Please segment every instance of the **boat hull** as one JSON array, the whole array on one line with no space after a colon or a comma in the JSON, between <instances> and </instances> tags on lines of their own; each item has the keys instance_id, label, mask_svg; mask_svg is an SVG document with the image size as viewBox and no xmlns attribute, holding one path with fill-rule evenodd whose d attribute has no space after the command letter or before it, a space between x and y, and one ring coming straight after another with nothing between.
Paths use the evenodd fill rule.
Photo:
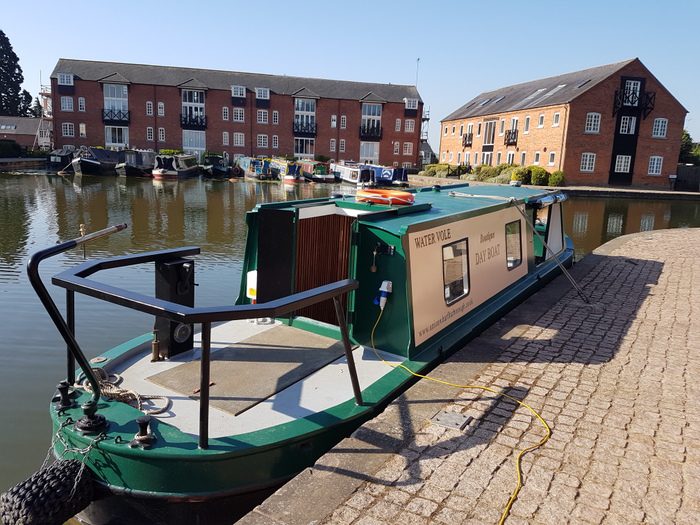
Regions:
<instances>
[{"instance_id":1,"label":"boat hull","mask_svg":"<svg viewBox=\"0 0 700 525\"><path fill-rule=\"evenodd\" d=\"M79 157L72 160L71 164L76 175L94 175L98 176L105 175L112 175L116 174L116 163L112 163L102 162L85 158Z\"/></svg>"},{"instance_id":2,"label":"boat hull","mask_svg":"<svg viewBox=\"0 0 700 525\"><path fill-rule=\"evenodd\" d=\"M156 169L152 170L152 175L154 179L159 180L176 180L189 178L199 176L199 169L196 167L186 169L178 170L170 170Z\"/></svg>"},{"instance_id":3,"label":"boat hull","mask_svg":"<svg viewBox=\"0 0 700 525\"><path fill-rule=\"evenodd\" d=\"M119 176L134 177L152 177L151 168L140 167L124 163L116 164L115 170Z\"/></svg>"}]
</instances>

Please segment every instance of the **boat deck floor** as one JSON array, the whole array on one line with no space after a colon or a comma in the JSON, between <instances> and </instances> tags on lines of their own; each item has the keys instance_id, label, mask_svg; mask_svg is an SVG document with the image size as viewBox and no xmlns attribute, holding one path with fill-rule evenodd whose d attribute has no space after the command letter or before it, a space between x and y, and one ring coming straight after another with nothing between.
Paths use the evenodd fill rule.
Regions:
<instances>
[{"instance_id":1,"label":"boat deck floor","mask_svg":"<svg viewBox=\"0 0 700 525\"><path fill-rule=\"evenodd\" d=\"M277 322L267 324L245 321L231 321L212 328L211 346L209 432L212 438L243 434L285 423L323 411L354 398L342 342ZM167 360L150 362L150 348L144 347L138 352L105 368L107 372L122 376L120 387L133 390L143 395L166 396L171 406L157 418L191 435L198 435L201 340L197 333L194 349ZM393 369L377 357L372 349L358 346L353 351L361 389L367 388ZM379 356L391 363L401 363L403 358L379 351ZM163 400L152 400L154 406L162 405Z\"/></svg>"}]
</instances>

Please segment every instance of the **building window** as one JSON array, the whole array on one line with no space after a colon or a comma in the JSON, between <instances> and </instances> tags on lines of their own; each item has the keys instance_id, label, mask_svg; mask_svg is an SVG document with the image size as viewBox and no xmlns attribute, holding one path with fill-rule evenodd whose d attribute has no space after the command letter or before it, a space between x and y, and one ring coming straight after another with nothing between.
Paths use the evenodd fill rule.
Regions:
<instances>
[{"instance_id":1,"label":"building window","mask_svg":"<svg viewBox=\"0 0 700 525\"><path fill-rule=\"evenodd\" d=\"M496 120L492 120L485 123L484 135L483 144L486 145L494 145L495 136Z\"/></svg>"},{"instance_id":2,"label":"building window","mask_svg":"<svg viewBox=\"0 0 700 525\"><path fill-rule=\"evenodd\" d=\"M268 124L268 111L259 109L257 111L257 123L260 124Z\"/></svg>"},{"instance_id":3,"label":"building window","mask_svg":"<svg viewBox=\"0 0 700 525\"><path fill-rule=\"evenodd\" d=\"M492 152L483 152L482 155L482 164L487 165L492 165Z\"/></svg>"},{"instance_id":4,"label":"building window","mask_svg":"<svg viewBox=\"0 0 700 525\"><path fill-rule=\"evenodd\" d=\"M596 134L600 132L601 113L589 112L586 117L585 126L585 133L594 133Z\"/></svg>"},{"instance_id":5,"label":"building window","mask_svg":"<svg viewBox=\"0 0 700 525\"><path fill-rule=\"evenodd\" d=\"M118 148L124 148L128 145L129 141L128 127L118 126L105 126L105 147Z\"/></svg>"},{"instance_id":6,"label":"building window","mask_svg":"<svg viewBox=\"0 0 700 525\"><path fill-rule=\"evenodd\" d=\"M62 123L62 136L65 137L73 137L75 136L74 131L74 124L72 123Z\"/></svg>"},{"instance_id":7,"label":"building window","mask_svg":"<svg viewBox=\"0 0 700 525\"><path fill-rule=\"evenodd\" d=\"M236 122L244 122L244 108L234 107L233 110L233 121Z\"/></svg>"},{"instance_id":8,"label":"building window","mask_svg":"<svg viewBox=\"0 0 700 525\"><path fill-rule=\"evenodd\" d=\"M456 126L453 125L452 128L452 136L454 136L456 132Z\"/></svg>"},{"instance_id":9,"label":"building window","mask_svg":"<svg viewBox=\"0 0 700 525\"><path fill-rule=\"evenodd\" d=\"M294 137L294 155L299 158L313 158L314 154L315 146L315 138L300 138Z\"/></svg>"},{"instance_id":10,"label":"building window","mask_svg":"<svg viewBox=\"0 0 700 525\"><path fill-rule=\"evenodd\" d=\"M443 151L442 154L442 161L444 162L446 159L446 152Z\"/></svg>"},{"instance_id":11,"label":"building window","mask_svg":"<svg viewBox=\"0 0 700 525\"><path fill-rule=\"evenodd\" d=\"M470 165L470 152L465 152L464 157L464 164L468 166Z\"/></svg>"},{"instance_id":12,"label":"building window","mask_svg":"<svg viewBox=\"0 0 700 525\"><path fill-rule=\"evenodd\" d=\"M264 134L258 134L257 137L257 147L260 148L268 148L268 135Z\"/></svg>"},{"instance_id":13,"label":"building window","mask_svg":"<svg viewBox=\"0 0 700 525\"><path fill-rule=\"evenodd\" d=\"M403 162L402 164L402 168L407 169L413 168L412 167L412 163L410 162Z\"/></svg>"},{"instance_id":14,"label":"building window","mask_svg":"<svg viewBox=\"0 0 700 525\"><path fill-rule=\"evenodd\" d=\"M69 73L58 73L58 85L65 85L70 86L74 85L74 79L73 74Z\"/></svg>"},{"instance_id":15,"label":"building window","mask_svg":"<svg viewBox=\"0 0 700 525\"><path fill-rule=\"evenodd\" d=\"M272 113L272 124L274 125L278 125L279 123L279 111L275 110Z\"/></svg>"},{"instance_id":16,"label":"building window","mask_svg":"<svg viewBox=\"0 0 700 525\"><path fill-rule=\"evenodd\" d=\"M294 129L300 131L298 132L310 131L314 132L316 128L315 118L316 104L316 99L296 98L295 100L294 125Z\"/></svg>"},{"instance_id":17,"label":"building window","mask_svg":"<svg viewBox=\"0 0 700 525\"><path fill-rule=\"evenodd\" d=\"M453 160L453 152L449 152L449 162L451 163Z\"/></svg>"},{"instance_id":18,"label":"building window","mask_svg":"<svg viewBox=\"0 0 700 525\"><path fill-rule=\"evenodd\" d=\"M641 81L635 80L626 80L625 82L624 95L623 100L624 100L623 104L627 106L637 106L639 101L639 97L641 86Z\"/></svg>"},{"instance_id":19,"label":"building window","mask_svg":"<svg viewBox=\"0 0 700 525\"><path fill-rule=\"evenodd\" d=\"M240 147L244 146L245 136L244 138L244 133L238 132L234 132L233 137L233 146Z\"/></svg>"},{"instance_id":20,"label":"building window","mask_svg":"<svg viewBox=\"0 0 700 525\"><path fill-rule=\"evenodd\" d=\"M82 112L86 112L85 99L84 97L78 97L78 111Z\"/></svg>"},{"instance_id":21,"label":"building window","mask_svg":"<svg viewBox=\"0 0 700 525\"><path fill-rule=\"evenodd\" d=\"M502 152L498 151L500 152L497 152L497 158L496 165L500 165L501 164L502 156Z\"/></svg>"},{"instance_id":22,"label":"building window","mask_svg":"<svg viewBox=\"0 0 700 525\"><path fill-rule=\"evenodd\" d=\"M505 228L506 246L506 262L508 270L514 269L522 263L522 251L521 228L521 224L520 219L506 224Z\"/></svg>"},{"instance_id":23,"label":"building window","mask_svg":"<svg viewBox=\"0 0 700 525\"><path fill-rule=\"evenodd\" d=\"M617 155L615 162L615 173L629 173L631 161L631 155Z\"/></svg>"},{"instance_id":24,"label":"building window","mask_svg":"<svg viewBox=\"0 0 700 525\"><path fill-rule=\"evenodd\" d=\"M413 110L417 110L418 108L418 99L408 98L406 99L405 100L405 109Z\"/></svg>"},{"instance_id":25,"label":"building window","mask_svg":"<svg viewBox=\"0 0 700 525\"><path fill-rule=\"evenodd\" d=\"M341 115L340 122L340 129L346 129L347 125L347 119L345 115Z\"/></svg>"},{"instance_id":26,"label":"building window","mask_svg":"<svg viewBox=\"0 0 700 525\"><path fill-rule=\"evenodd\" d=\"M228 131L224 131L222 134L222 143L224 146L228 146L229 144L229 133Z\"/></svg>"},{"instance_id":27,"label":"building window","mask_svg":"<svg viewBox=\"0 0 700 525\"><path fill-rule=\"evenodd\" d=\"M582 153L580 167L580 172L593 172L595 168L596 153Z\"/></svg>"},{"instance_id":28,"label":"building window","mask_svg":"<svg viewBox=\"0 0 700 525\"><path fill-rule=\"evenodd\" d=\"M330 127L332 128L336 128L337 126L337 115L331 115L330 123Z\"/></svg>"},{"instance_id":29,"label":"building window","mask_svg":"<svg viewBox=\"0 0 700 525\"><path fill-rule=\"evenodd\" d=\"M164 127L159 127L158 130L158 138L159 142L165 142L166 138L165 129Z\"/></svg>"},{"instance_id":30,"label":"building window","mask_svg":"<svg viewBox=\"0 0 700 525\"><path fill-rule=\"evenodd\" d=\"M526 165L526 152L521 152L521 165L524 166Z\"/></svg>"},{"instance_id":31,"label":"building window","mask_svg":"<svg viewBox=\"0 0 700 525\"><path fill-rule=\"evenodd\" d=\"M511 151L507 152L507 164L511 165L515 163L514 162L515 153Z\"/></svg>"},{"instance_id":32,"label":"building window","mask_svg":"<svg viewBox=\"0 0 700 525\"><path fill-rule=\"evenodd\" d=\"M401 131L402 127L402 122L400 118L397 118L395 122L395 131L397 132Z\"/></svg>"},{"instance_id":33,"label":"building window","mask_svg":"<svg viewBox=\"0 0 700 525\"><path fill-rule=\"evenodd\" d=\"M277 149L279 148L279 139L278 135L273 135L272 138L272 148Z\"/></svg>"},{"instance_id":34,"label":"building window","mask_svg":"<svg viewBox=\"0 0 700 525\"><path fill-rule=\"evenodd\" d=\"M457 164L459 165L461 162L461 152L458 152L457 155Z\"/></svg>"},{"instance_id":35,"label":"building window","mask_svg":"<svg viewBox=\"0 0 700 525\"><path fill-rule=\"evenodd\" d=\"M377 163L379 156L379 142L360 142L360 158L361 162L370 163Z\"/></svg>"},{"instance_id":36,"label":"building window","mask_svg":"<svg viewBox=\"0 0 700 525\"><path fill-rule=\"evenodd\" d=\"M554 166L555 162L555 152L550 152L549 154L549 158L548 165L550 166Z\"/></svg>"},{"instance_id":37,"label":"building window","mask_svg":"<svg viewBox=\"0 0 700 525\"><path fill-rule=\"evenodd\" d=\"M79 126L79 136L82 137L86 137L86 127L85 123L80 123Z\"/></svg>"},{"instance_id":38,"label":"building window","mask_svg":"<svg viewBox=\"0 0 700 525\"><path fill-rule=\"evenodd\" d=\"M538 151L536 151L534 157L533 165L539 165L540 161L540 152Z\"/></svg>"},{"instance_id":39,"label":"building window","mask_svg":"<svg viewBox=\"0 0 700 525\"><path fill-rule=\"evenodd\" d=\"M478 152L474 152L474 164L478 166L479 156ZM443 159L444 161L444 158Z\"/></svg>"},{"instance_id":40,"label":"building window","mask_svg":"<svg viewBox=\"0 0 700 525\"><path fill-rule=\"evenodd\" d=\"M255 88L256 95L256 99L264 99L269 100L270 96L270 92L269 88Z\"/></svg>"},{"instance_id":41,"label":"building window","mask_svg":"<svg viewBox=\"0 0 700 525\"><path fill-rule=\"evenodd\" d=\"M403 145L403 155L412 155L413 153L413 143L411 142L404 142Z\"/></svg>"},{"instance_id":42,"label":"building window","mask_svg":"<svg viewBox=\"0 0 700 525\"><path fill-rule=\"evenodd\" d=\"M464 131L464 127L465 126L461 125L460 124L459 133L460 138L463 137Z\"/></svg>"},{"instance_id":43,"label":"building window","mask_svg":"<svg viewBox=\"0 0 700 525\"><path fill-rule=\"evenodd\" d=\"M153 102L151 101L147 101L146 103L146 107L145 112L146 110L146 116L153 116Z\"/></svg>"},{"instance_id":44,"label":"building window","mask_svg":"<svg viewBox=\"0 0 700 525\"><path fill-rule=\"evenodd\" d=\"M530 116L526 116L525 118L524 125L524 129L523 131L525 134L529 133L530 125Z\"/></svg>"},{"instance_id":45,"label":"building window","mask_svg":"<svg viewBox=\"0 0 700 525\"><path fill-rule=\"evenodd\" d=\"M393 152L394 155L399 155L400 153L400 142L398 141L396 141L392 144L394 145Z\"/></svg>"},{"instance_id":46,"label":"building window","mask_svg":"<svg viewBox=\"0 0 700 525\"><path fill-rule=\"evenodd\" d=\"M345 139L340 139L339 142L339 152L344 153L345 151L346 146L346 142ZM342 118L341 121L342 123Z\"/></svg>"},{"instance_id":47,"label":"building window","mask_svg":"<svg viewBox=\"0 0 700 525\"><path fill-rule=\"evenodd\" d=\"M635 133L636 123L636 117L632 116L622 116L620 121L620 125L619 134L627 134L632 135Z\"/></svg>"},{"instance_id":48,"label":"building window","mask_svg":"<svg viewBox=\"0 0 700 525\"><path fill-rule=\"evenodd\" d=\"M112 112L119 117L128 111L128 89L126 85L116 84L104 84L103 88L104 100L104 109ZM120 144L120 142L116 142L115 144Z\"/></svg>"},{"instance_id":49,"label":"building window","mask_svg":"<svg viewBox=\"0 0 700 525\"><path fill-rule=\"evenodd\" d=\"M149 141L154 141L154 128L152 127L147 127L146 130L146 140Z\"/></svg>"},{"instance_id":50,"label":"building window","mask_svg":"<svg viewBox=\"0 0 700 525\"><path fill-rule=\"evenodd\" d=\"M668 120L664 118L657 118L654 120L652 132L652 137L657 138L665 138L667 134L667 130Z\"/></svg>"},{"instance_id":51,"label":"building window","mask_svg":"<svg viewBox=\"0 0 700 525\"><path fill-rule=\"evenodd\" d=\"M648 231L652 231L654 228L655 218L654 214L643 214L640 219L640 232Z\"/></svg>"},{"instance_id":52,"label":"building window","mask_svg":"<svg viewBox=\"0 0 700 525\"><path fill-rule=\"evenodd\" d=\"M336 150L336 139L330 139L330 144L329 146L330 152L335 152Z\"/></svg>"},{"instance_id":53,"label":"building window","mask_svg":"<svg viewBox=\"0 0 700 525\"><path fill-rule=\"evenodd\" d=\"M223 107L222 108L222 120L224 121L228 121L229 119L229 108L225 106Z\"/></svg>"},{"instance_id":54,"label":"building window","mask_svg":"<svg viewBox=\"0 0 700 525\"><path fill-rule=\"evenodd\" d=\"M556 112L558 113L554 113L553 116L552 126L555 127L559 126L560 122L560 113Z\"/></svg>"},{"instance_id":55,"label":"building window","mask_svg":"<svg viewBox=\"0 0 700 525\"><path fill-rule=\"evenodd\" d=\"M501 119L499 123L499 136L503 136L504 135L505 127L505 119Z\"/></svg>"},{"instance_id":56,"label":"building window","mask_svg":"<svg viewBox=\"0 0 700 525\"><path fill-rule=\"evenodd\" d=\"M470 135L473 133L473 125L474 124L470 123L468 124L467 125L467 134Z\"/></svg>"},{"instance_id":57,"label":"building window","mask_svg":"<svg viewBox=\"0 0 700 525\"><path fill-rule=\"evenodd\" d=\"M373 103L362 103L362 116L361 125L363 129L374 129L379 130L381 126L382 105Z\"/></svg>"},{"instance_id":58,"label":"building window","mask_svg":"<svg viewBox=\"0 0 700 525\"><path fill-rule=\"evenodd\" d=\"M205 92L200 90L192 90L182 89L182 115L190 119L201 120L203 121L205 117ZM199 152L201 148L198 146L191 146L190 150L194 152ZM199 138L193 140L199 140Z\"/></svg>"},{"instance_id":59,"label":"building window","mask_svg":"<svg viewBox=\"0 0 700 525\"><path fill-rule=\"evenodd\" d=\"M158 102L157 109L158 116L165 116L165 106L163 102Z\"/></svg>"},{"instance_id":60,"label":"building window","mask_svg":"<svg viewBox=\"0 0 700 525\"><path fill-rule=\"evenodd\" d=\"M206 135L205 131L189 130L183 130L182 135L182 148L184 152L196 155L199 159L206 149Z\"/></svg>"},{"instance_id":61,"label":"building window","mask_svg":"<svg viewBox=\"0 0 700 525\"><path fill-rule=\"evenodd\" d=\"M459 241L443 246L442 250L443 254L443 272L444 294L445 304L450 305L469 294L469 289L468 239L464 239Z\"/></svg>"},{"instance_id":62,"label":"building window","mask_svg":"<svg viewBox=\"0 0 700 525\"><path fill-rule=\"evenodd\" d=\"M448 126L445 126L444 129L444 135L446 136L448 133Z\"/></svg>"},{"instance_id":63,"label":"building window","mask_svg":"<svg viewBox=\"0 0 700 525\"><path fill-rule=\"evenodd\" d=\"M542 128L544 125L544 121L545 117L544 114L540 114L538 118L538 128Z\"/></svg>"},{"instance_id":64,"label":"building window","mask_svg":"<svg viewBox=\"0 0 700 525\"><path fill-rule=\"evenodd\" d=\"M62 111L70 111L72 112L74 107L73 104L73 98L69 96L61 96L60 101L61 112Z\"/></svg>"},{"instance_id":65,"label":"building window","mask_svg":"<svg viewBox=\"0 0 700 525\"><path fill-rule=\"evenodd\" d=\"M231 96L234 97L241 98L245 98L246 96L246 89L244 86L236 85L232 85L231 88Z\"/></svg>"},{"instance_id":66,"label":"building window","mask_svg":"<svg viewBox=\"0 0 700 525\"><path fill-rule=\"evenodd\" d=\"M520 120L516 117L512 117L511 120L511 130L513 131L517 130L518 126L518 120Z\"/></svg>"},{"instance_id":67,"label":"building window","mask_svg":"<svg viewBox=\"0 0 700 525\"><path fill-rule=\"evenodd\" d=\"M656 176L661 175L662 166L663 162L663 156L651 156L649 160L648 175Z\"/></svg>"}]
</instances>

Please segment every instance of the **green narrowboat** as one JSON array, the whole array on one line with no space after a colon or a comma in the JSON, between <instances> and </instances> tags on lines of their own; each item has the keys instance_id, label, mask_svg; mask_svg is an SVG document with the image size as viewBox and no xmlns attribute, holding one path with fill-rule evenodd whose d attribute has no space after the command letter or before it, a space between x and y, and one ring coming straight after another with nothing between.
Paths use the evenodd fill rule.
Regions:
<instances>
[{"instance_id":1,"label":"green narrowboat","mask_svg":"<svg viewBox=\"0 0 700 525\"><path fill-rule=\"evenodd\" d=\"M247 214L248 233L240 295L235 304L218 307L194 307L195 246L88 261L53 277L52 284L66 290L65 320L40 281L38 267L43 259L124 227L118 226L36 252L27 266L31 282L69 348L66 380L61 383L50 407L55 458L85 466L81 476L91 479L90 505L78 515L85 523L219 523L210 510L251 493L275 487L307 467L366 420L376 415L413 379L406 371L389 365L403 364L418 373L435 364L573 262L573 246L562 230L562 193L532 187L458 185L410 190L416 198L411 206L358 202L351 196L262 204ZM155 332L132 339L87 362L76 340L72 304L77 292L155 317ZM98 273L104 269L154 263L155 298L99 282ZM221 522L232 523L230 507ZM149 409L159 407L160 414L147 416Z\"/></svg>"}]
</instances>

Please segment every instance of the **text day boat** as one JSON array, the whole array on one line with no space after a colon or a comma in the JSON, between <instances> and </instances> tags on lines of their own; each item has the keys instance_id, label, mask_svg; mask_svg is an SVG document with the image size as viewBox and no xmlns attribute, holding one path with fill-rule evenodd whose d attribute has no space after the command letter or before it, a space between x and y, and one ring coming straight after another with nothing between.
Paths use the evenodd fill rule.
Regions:
<instances>
[{"instance_id":1,"label":"text day boat","mask_svg":"<svg viewBox=\"0 0 700 525\"><path fill-rule=\"evenodd\" d=\"M181 154L175 155L164 155L160 154L155 157L155 166L152 171L153 178L158 180L169 179L181 179L199 176L200 170L197 159L194 155Z\"/></svg>"},{"instance_id":2,"label":"text day boat","mask_svg":"<svg viewBox=\"0 0 700 525\"><path fill-rule=\"evenodd\" d=\"M213 506L283 482L305 468L363 422L377 414L412 379L405 371L388 365L403 364L418 373L435 364L571 263L574 248L563 232L562 194L533 188L461 185L410 190L415 202L406 206L359 202L348 196L263 204L247 214L248 233L240 295L234 306L194 307L195 246L88 261L53 277L52 284L66 290L66 322L39 279L40 261L127 226L117 226L42 250L32 256L28 265L30 280L70 350L66 375L51 406L54 453L62 466L86 464L84 476L65 475L66 492L78 481L87 487L82 499L92 501L79 517L89 524L143 522L162 523L231 523L231 514L219 519L208 513ZM151 333L131 339L88 362L74 337L74 293L82 294L156 317L157 343ZM101 283L95 276L103 270L147 263L155 265L156 298ZM114 390L162 397L157 401L143 401L147 408L167 402L164 413L149 419L142 411L115 398ZM21 484L6 495L2 516L5 520L25 492ZM35 484L48 477L40 471L33 479Z\"/></svg>"},{"instance_id":3,"label":"text day boat","mask_svg":"<svg viewBox=\"0 0 700 525\"><path fill-rule=\"evenodd\" d=\"M368 168L356 163L348 162L343 162L339 163L330 163L330 171L342 182L346 182L361 187L370 187L375 185L373 177L374 172Z\"/></svg>"},{"instance_id":4,"label":"text day boat","mask_svg":"<svg viewBox=\"0 0 700 525\"><path fill-rule=\"evenodd\" d=\"M332 183L335 182L335 175L329 170L329 164L311 160L300 160L299 162L304 178L312 182L328 182Z\"/></svg>"}]
</instances>

